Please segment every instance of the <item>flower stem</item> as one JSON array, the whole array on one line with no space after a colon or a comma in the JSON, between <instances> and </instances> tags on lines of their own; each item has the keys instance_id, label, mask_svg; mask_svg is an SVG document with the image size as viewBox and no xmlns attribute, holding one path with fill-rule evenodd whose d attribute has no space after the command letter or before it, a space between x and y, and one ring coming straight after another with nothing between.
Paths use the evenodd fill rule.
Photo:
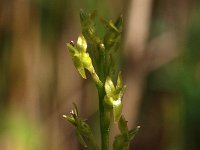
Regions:
<instances>
[{"instance_id":1,"label":"flower stem","mask_svg":"<svg viewBox=\"0 0 200 150\"><path fill-rule=\"evenodd\" d=\"M110 123L110 113L106 110L105 106L104 101L105 92L104 87L99 87L101 88L98 88L99 99L99 103L100 119L100 124L101 140L102 150L109 150L109 139Z\"/></svg>"},{"instance_id":2,"label":"flower stem","mask_svg":"<svg viewBox=\"0 0 200 150\"><path fill-rule=\"evenodd\" d=\"M100 74L99 74L101 82L103 83L102 86L98 86L99 104L100 119L100 123L101 141L101 146L102 150L109 150L109 141L110 123L110 111L106 107L105 103L104 98L106 94L104 86L105 86L106 74L105 67L106 69L106 59L105 50L104 43L103 45L100 41L98 44L97 42L99 53L99 58L100 56L99 62L99 66Z\"/></svg>"}]
</instances>

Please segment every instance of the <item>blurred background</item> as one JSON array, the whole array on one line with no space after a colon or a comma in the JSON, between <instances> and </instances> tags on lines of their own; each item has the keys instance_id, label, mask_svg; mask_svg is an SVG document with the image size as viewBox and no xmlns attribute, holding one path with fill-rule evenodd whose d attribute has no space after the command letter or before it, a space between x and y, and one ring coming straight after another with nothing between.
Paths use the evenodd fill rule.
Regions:
<instances>
[{"instance_id":1,"label":"blurred background","mask_svg":"<svg viewBox=\"0 0 200 150\"><path fill-rule=\"evenodd\" d=\"M79 12L80 8L90 11L97 10L99 16L115 19L118 15L123 14L125 22L124 26L122 51L124 55L123 75L127 89L124 98L124 112L130 128L140 125L141 130L132 143L130 149L143 150L200 150L200 128L200 2L195 0L74 0L0 0L0 119L0 150L70 150L83 149L77 142L74 128L62 118L62 114L68 114L72 106L72 102L77 103L83 117L88 119L96 135L99 133L98 120L98 112L97 93L92 82L83 80L75 69L66 47L66 43L72 40L76 41L77 37L80 33ZM102 28L97 20L97 27L101 34ZM111 138L116 131L114 126Z\"/></svg>"}]
</instances>

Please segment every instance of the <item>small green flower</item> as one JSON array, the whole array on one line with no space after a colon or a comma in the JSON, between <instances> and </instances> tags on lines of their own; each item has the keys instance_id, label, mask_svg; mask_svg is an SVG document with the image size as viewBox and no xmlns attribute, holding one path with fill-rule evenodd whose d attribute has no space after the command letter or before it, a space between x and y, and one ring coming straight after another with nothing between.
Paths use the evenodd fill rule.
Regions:
<instances>
[{"instance_id":1,"label":"small green flower","mask_svg":"<svg viewBox=\"0 0 200 150\"><path fill-rule=\"evenodd\" d=\"M105 99L105 103L112 107L113 109L114 121L118 121L120 118L122 110L122 98L125 88L125 87L122 82L122 80L121 73L119 73L117 81L117 83L116 88L114 85L110 77L108 76L105 83L105 87L106 95L104 99Z\"/></svg>"},{"instance_id":2,"label":"small green flower","mask_svg":"<svg viewBox=\"0 0 200 150\"><path fill-rule=\"evenodd\" d=\"M98 77L92 64L92 61L89 55L86 50L87 50L87 43L83 35L79 36L78 38L76 46L72 41L71 43L67 43L67 47L71 55L75 66L78 71L84 79L86 79L85 70L86 68L89 71L92 77L96 83L98 85L102 85L102 84Z\"/></svg>"},{"instance_id":3,"label":"small green flower","mask_svg":"<svg viewBox=\"0 0 200 150\"><path fill-rule=\"evenodd\" d=\"M74 107L70 113L70 116L64 115L63 116L64 118L74 126L75 126L76 130L76 133L80 143L85 147L88 147L89 146L93 148L93 150L99 150L99 148L96 142L95 142L93 134L91 129L87 123L86 123L84 119L80 118L78 110L76 104L73 103Z\"/></svg>"},{"instance_id":4,"label":"small green flower","mask_svg":"<svg viewBox=\"0 0 200 150\"><path fill-rule=\"evenodd\" d=\"M138 132L140 128L140 126L138 126L135 128L131 130L128 129L127 122L124 117L123 114L120 118L119 123L118 121L118 125L120 132L120 134L116 136L113 144L113 150L128 150L129 148L130 141L133 139Z\"/></svg>"}]
</instances>

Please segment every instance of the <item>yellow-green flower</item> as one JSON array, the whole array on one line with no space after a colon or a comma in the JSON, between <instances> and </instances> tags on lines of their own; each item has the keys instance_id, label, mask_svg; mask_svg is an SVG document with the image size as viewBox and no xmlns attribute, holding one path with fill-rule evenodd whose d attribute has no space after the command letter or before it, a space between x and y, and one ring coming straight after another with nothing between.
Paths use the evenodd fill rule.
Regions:
<instances>
[{"instance_id":1,"label":"yellow-green flower","mask_svg":"<svg viewBox=\"0 0 200 150\"><path fill-rule=\"evenodd\" d=\"M76 46L72 41L71 43L67 43L67 47L71 55L75 66L78 71L84 79L86 79L85 70L86 68L89 71L93 79L98 85L102 85L102 84L98 77L92 64L92 61L89 55L86 50L87 50L87 43L83 35L80 35L78 38Z\"/></svg>"},{"instance_id":2,"label":"yellow-green flower","mask_svg":"<svg viewBox=\"0 0 200 150\"><path fill-rule=\"evenodd\" d=\"M108 76L105 83L105 92L106 90L105 103L107 104L113 108L114 121L118 121L120 118L122 110L122 98L125 88L125 87L122 82L122 80L121 73L119 73L117 81L116 88L114 85L110 77Z\"/></svg>"}]
</instances>

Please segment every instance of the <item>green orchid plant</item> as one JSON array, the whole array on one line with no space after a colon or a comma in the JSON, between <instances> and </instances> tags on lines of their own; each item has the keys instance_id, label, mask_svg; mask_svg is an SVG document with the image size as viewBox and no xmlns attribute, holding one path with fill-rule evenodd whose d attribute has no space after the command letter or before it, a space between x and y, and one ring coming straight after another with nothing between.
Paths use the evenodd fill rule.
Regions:
<instances>
[{"instance_id":1,"label":"green orchid plant","mask_svg":"<svg viewBox=\"0 0 200 150\"><path fill-rule=\"evenodd\" d=\"M69 43L67 43L67 47L72 57L73 62L75 67L83 78L86 79L86 75L85 71L87 70L91 76L96 86L98 92L99 100L99 109L101 141L101 148L96 142L92 130L86 122L86 120L82 119L79 115L77 106L74 103L74 109L70 113L70 115L63 115L64 118L73 125L76 129L77 136L81 144L85 147L94 150L109 150L109 135L112 117L115 123L117 123L121 134L116 135L115 139L113 143L113 150L128 150L130 141L134 138L139 129L139 126L132 130L129 130L127 126L127 122L122 114L122 100L125 89L125 86L122 81L122 76L119 70L119 51L120 47L123 22L122 16L119 16L115 22L111 20L107 21L104 19L100 19L105 26L106 30L103 38L100 38L97 33L95 26L94 17L94 13L88 13L82 10L80 12L80 18L82 30L82 34L79 36L76 44L72 41Z\"/></svg>"}]
</instances>

